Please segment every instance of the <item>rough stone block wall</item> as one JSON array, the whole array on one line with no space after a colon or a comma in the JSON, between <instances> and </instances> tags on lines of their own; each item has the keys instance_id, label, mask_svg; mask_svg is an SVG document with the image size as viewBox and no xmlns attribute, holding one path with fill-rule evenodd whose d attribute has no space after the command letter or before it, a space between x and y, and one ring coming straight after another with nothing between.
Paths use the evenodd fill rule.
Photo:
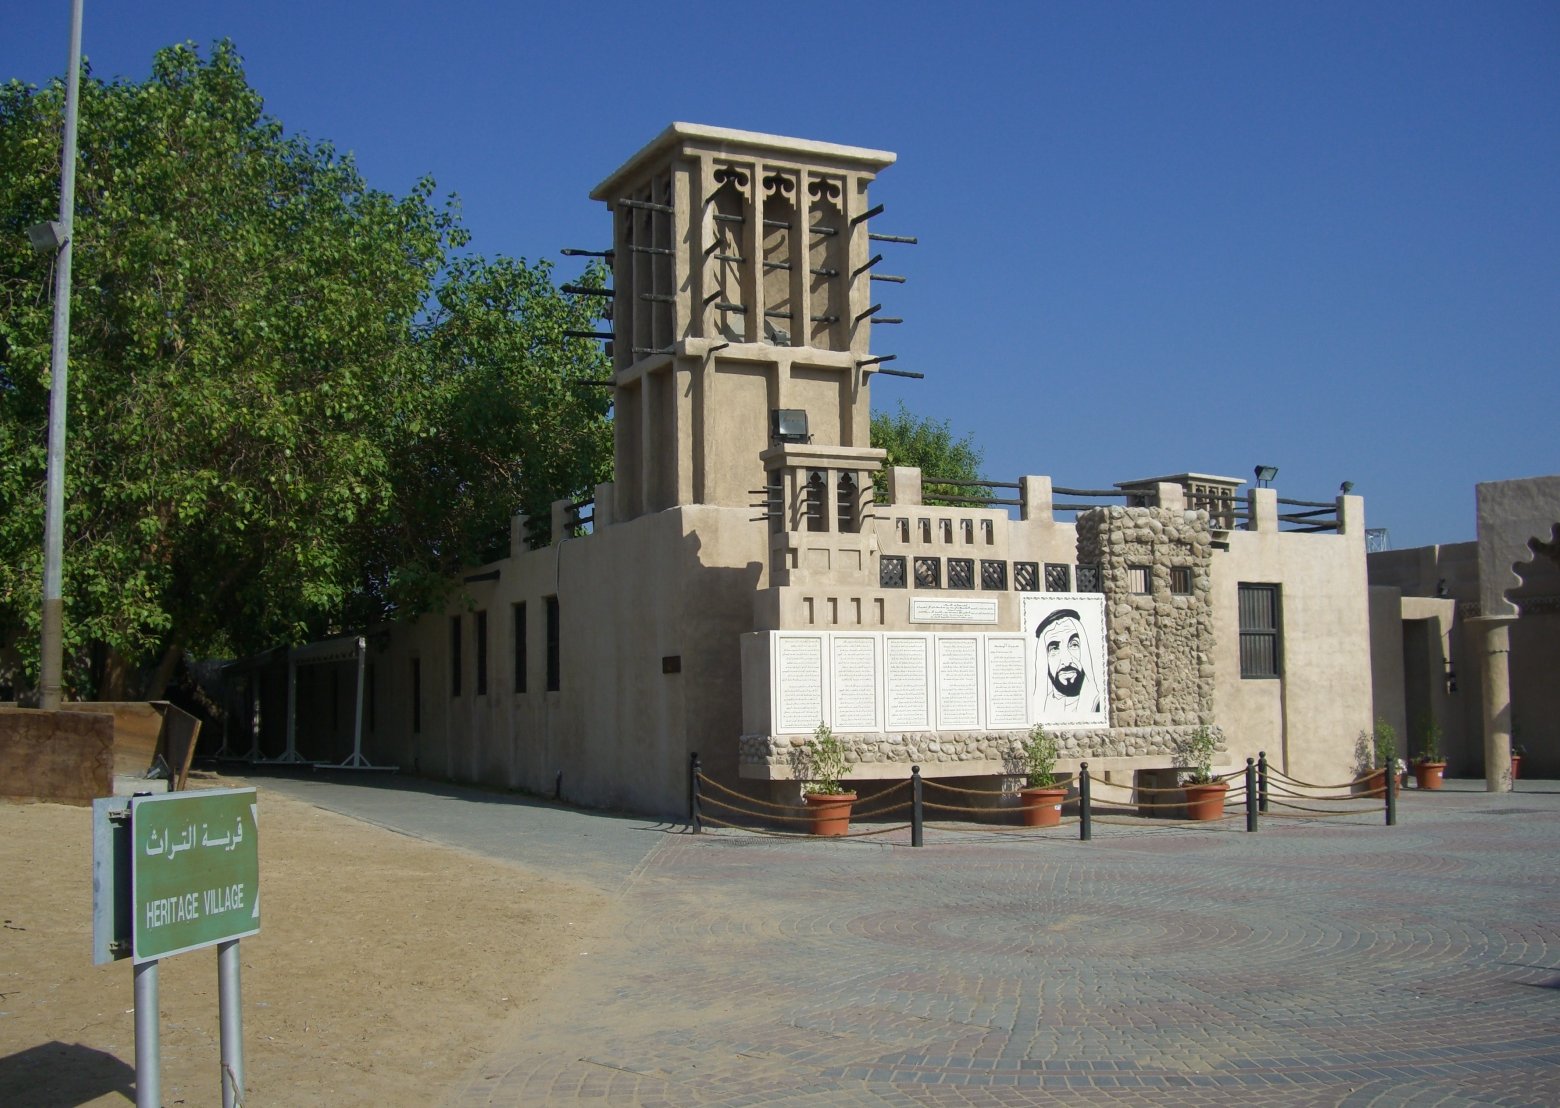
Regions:
<instances>
[{"instance_id":1,"label":"rough stone block wall","mask_svg":"<svg viewBox=\"0 0 1560 1108\"><path fill-rule=\"evenodd\" d=\"M1206 511L1112 506L1081 514L1077 521L1079 563L1098 563L1106 602L1109 661L1112 728L1192 727L1213 724L1214 671L1210 565L1212 548ZM1190 594L1172 594L1172 568L1183 567L1191 572ZM1131 567L1149 567L1150 592L1133 592Z\"/></svg>"}]
</instances>

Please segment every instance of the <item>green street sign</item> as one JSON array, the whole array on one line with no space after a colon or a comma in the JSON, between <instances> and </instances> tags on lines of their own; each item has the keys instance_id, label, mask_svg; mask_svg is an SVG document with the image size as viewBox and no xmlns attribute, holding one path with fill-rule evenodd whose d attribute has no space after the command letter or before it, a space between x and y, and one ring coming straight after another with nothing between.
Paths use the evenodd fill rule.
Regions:
<instances>
[{"instance_id":1,"label":"green street sign","mask_svg":"<svg viewBox=\"0 0 1560 1108\"><path fill-rule=\"evenodd\" d=\"M136 964L255 934L260 930L258 866L257 792L254 788L185 791L133 798L131 804L132 852L133 956Z\"/></svg>"}]
</instances>

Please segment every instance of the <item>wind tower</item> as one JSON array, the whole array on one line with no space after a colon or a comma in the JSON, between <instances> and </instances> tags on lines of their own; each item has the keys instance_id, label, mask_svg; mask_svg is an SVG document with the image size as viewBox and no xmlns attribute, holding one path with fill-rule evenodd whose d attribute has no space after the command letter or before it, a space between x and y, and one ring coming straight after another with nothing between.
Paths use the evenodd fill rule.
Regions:
<instances>
[{"instance_id":1,"label":"wind tower","mask_svg":"<svg viewBox=\"0 0 1560 1108\"><path fill-rule=\"evenodd\" d=\"M611 321L615 443L614 519L620 522L685 504L752 509L758 500L773 529L859 530L862 506L883 452L870 449L869 377L889 359L870 355L872 327L888 322L872 299L873 281L904 279L875 273L874 241L914 241L870 232L869 184L895 157L882 151L675 122L592 191L613 213Z\"/></svg>"}]
</instances>

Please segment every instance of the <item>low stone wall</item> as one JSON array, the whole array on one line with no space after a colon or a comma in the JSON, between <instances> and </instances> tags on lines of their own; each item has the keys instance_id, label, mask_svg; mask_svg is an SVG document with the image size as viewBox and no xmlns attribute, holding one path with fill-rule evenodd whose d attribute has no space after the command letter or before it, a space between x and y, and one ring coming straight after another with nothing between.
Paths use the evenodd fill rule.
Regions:
<instances>
[{"instance_id":1,"label":"low stone wall","mask_svg":"<svg viewBox=\"0 0 1560 1108\"><path fill-rule=\"evenodd\" d=\"M872 776L909 776L909 766L919 764L926 776L1003 773L1015 775L1024 773L1022 749L1027 731L984 731L980 732L921 732L897 734L837 734L849 765L860 771L891 768L894 772ZM1173 756L1178 746L1198 729L1193 726L1070 729L1047 729L1057 743L1060 762ZM812 743L812 735L783 736L747 735L739 739L739 763L743 776L777 779L795 778L797 753ZM1227 750L1223 733L1217 726L1210 728L1220 752Z\"/></svg>"}]
</instances>

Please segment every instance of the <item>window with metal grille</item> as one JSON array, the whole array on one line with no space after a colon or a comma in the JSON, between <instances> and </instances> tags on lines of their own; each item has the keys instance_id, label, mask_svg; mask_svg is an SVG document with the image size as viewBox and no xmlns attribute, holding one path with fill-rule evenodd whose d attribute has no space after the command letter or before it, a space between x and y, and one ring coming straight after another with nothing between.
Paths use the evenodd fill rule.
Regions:
<instances>
[{"instance_id":1,"label":"window with metal grille","mask_svg":"<svg viewBox=\"0 0 1560 1108\"><path fill-rule=\"evenodd\" d=\"M1192 568L1187 566L1173 566L1170 570L1170 586L1172 594L1179 595L1190 595L1193 591L1193 579Z\"/></svg>"},{"instance_id":2,"label":"window with metal grille","mask_svg":"<svg viewBox=\"0 0 1560 1108\"><path fill-rule=\"evenodd\" d=\"M1100 569L1098 564L1079 564L1076 568L1077 591L1081 593L1098 593L1102 591L1100 576Z\"/></svg>"},{"instance_id":3,"label":"window with metal grille","mask_svg":"<svg viewBox=\"0 0 1560 1108\"><path fill-rule=\"evenodd\" d=\"M948 589L974 589L974 560L967 558L949 558L947 571L948 579Z\"/></svg>"},{"instance_id":4,"label":"window with metal grille","mask_svg":"<svg viewBox=\"0 0 1560 1108\"><path fill-rule=\"evenodd\" d=\"M488 654L487 631L487 614L485 610L475 613L475 695L487 695L488 676L487 666Z\"/></svg>"},{"instance_id":5,"label":"window with metal grille","mask_svg":"<svg viewBox=\"0 0 1560 1108\"><path fill-rule=\"evenodd\" d=\"M525 693L527 689L527 623L525 603L516 603L512 607L513 661L513 688L515 693Z\"/></svg>"},{"instance_id":6,"label":"window with metal grille","mask_svg":"<svg viewBox=\"0 0 1560 1108\"><path fill-rule=\"evenodd\" d=\"M1127 570L1128 588L1131 593L1141 595L1149 594L1152 590L1150 567L1142 565L1128 565Z\"/></svg>"},{"instance_id":7,"label":"window with metal grille","mask_svg":"<svg viewBox=\"0 0 1560 1108\"><path fill-rule=\"evenodd\" d=\"M1005 590L1007 586L1007 563L1002 560L992 560L982 559L981 566L982 590Z\"/></svg>"},{"instance_id":8,"label":"window with metal grille","mask_svg":"<svg viewBox=\"0 0 1560 1108\"><path fill-rule=\"evenodd\" d=\"M826 530L825 508L826 484L824 473L820 470L811 470L808 474L805 490L805 511L807 522L807 530L817 532Z\"/></svg>"},{"instance_id":9,"label":"window with metal grille","mask_svg":"<svg viewBox=\"0 0 1560 1108\"><path fill-rule=\"evenodd\" d=\"M411 661L411 672L410 676L411 692L411 712L412 734L421 733L422 711L421 680L421 667L419 658L413 657Z\"/></svg>"},{"instance_id":10,"label":"window with metal grille","mask_svg":"<svg viewBox=\"0 0 1560 1108\"><path fill-rule=\"evenodd\" d=\"M880 588L906 588L906 558L901 555L882 555L879 562L880 572Z\"/></svg>"},{"instance_id":11,"label":"window with metal grille","mask_svg":"<svg viewBox=\"0 0 1560 1108\"><path fill-rule=\"evenodd\" d=\"M842 533L854 533L858 530L856 513L857 497L857 483L854 474L843 470L837 479L836 504L838 524L838 531Z\"/></svg>"},{"instance_id":12,"label":"window with metal grille","mask_svg":"<svg viewBox=\"0 0 1560 1108\"><path fill-rule=\"evenodd\" d=\"M450 684L452 697L461 695L462 661L462 648L461 619L458 615L451 617L450 623Z\"/></svg>"},{"instance_id":13,"label":"window with metal grille","mask_svg":"<svg viewBox=\"0 0 1560 1108\"><path fill-rule=\"evenodd\" d=\"M557 596L545 597L547 643L547 663L546 686L547 691L559 691L561 687L561 635L559 602Z\"/></svg>"},{"instance_id":14,"label":"window with metal grille","mask_svg":"<svg viewBox=\"0 0 1560 1108\"><path fill-rule=\"evenodd\" d=\"M1068 564L1046 563L1044 570L1046 592L1071 592L1071 568Z\"/></svg>"},{"instance_id":15,"label":"window with metal grille","mask_svg":"<svg viewBox=\"0 0 1560 1108\"><path fill-rule=\"evenodd\" d=\"M1027 592L1035 592L1039 591L1040 566L1035 562L1014 562L1013 569L1014 587L1016 591Z\"/></svg>"},{"instance_id":16,"label":"window with metal grille","mask_svg":"<svg viewBox=\"0 0 1560 1108\"><path fill-rule=\"evenodd\" d=\"M914 561L915 587L919 588L936 589L941 587L941 560L936 557L916 557Z\"/></svg>"},{"instance_id":17,"label":"window with metal grille","mask_svg":"<svg viewBox=\"0 0 1560 1108\"><path fill-rule=\"evenodd\" d=\"M1278 585L1239 583L1238 588L1238 607L1240 638L1240 662L1242 678L1277 678L1281 675L1280 609L1280 590Z\"/></svg>"}]
</instances>

